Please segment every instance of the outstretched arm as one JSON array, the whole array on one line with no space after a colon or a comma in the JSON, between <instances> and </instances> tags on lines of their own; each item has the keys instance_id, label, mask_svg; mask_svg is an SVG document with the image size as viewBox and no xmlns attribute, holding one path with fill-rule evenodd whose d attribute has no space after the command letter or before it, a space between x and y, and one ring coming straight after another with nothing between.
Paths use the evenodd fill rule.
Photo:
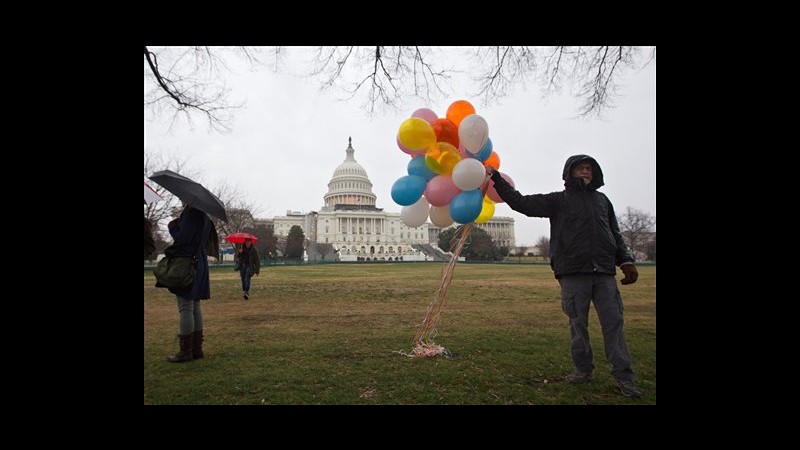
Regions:
<instances>
[{"instance_id":1,"label":"outstretched arm","mask_svg":"<svg viewBox=\"0 0 800 450\"><path fill-rule=\"evenodd\" d=\"M502 177L500 173L489 166L486 171L491 177L495 189L500 197L514 210L531 217L550 217L555 214L557 207L556 199L553 193L549 194L541 194L523 195L512 186Z\"/></svg>"}]
</instances>

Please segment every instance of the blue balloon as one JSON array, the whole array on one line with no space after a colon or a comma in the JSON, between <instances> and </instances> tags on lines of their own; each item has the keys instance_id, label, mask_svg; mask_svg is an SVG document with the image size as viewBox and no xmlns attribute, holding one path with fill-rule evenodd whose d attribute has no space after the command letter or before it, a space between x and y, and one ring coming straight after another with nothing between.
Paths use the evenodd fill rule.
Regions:
<instances>
[{"instance_id":1,"label":"blue balloon","mask_svg":"<svg viewBox=\"0 0 800 450\"><path fill-rule=\"evenodd\" d=\"M479 189L475 189L462 192L456 195L450 202L450 214L453 220L461 224L467 224L473 222L479 216L482 209L483 198Z\"/></svg>"},{"instance_id":2,"label":"blue balloon","mask_svg":"<svg viewBox=\"0 0 800 450\"><path fill-rule=\"evenodd\" d=\"M398 204L402 206L408 206L417 202L424 192L426 185L426 180L420 176L414 175L408 175L400 178L395 181L392 187L391 192L392 199Z\"/></svg>"},{"instance_id":3,"label":"blue balloon","mask_svg":"<svg viewBox=\"0 0 800 450\"><path fill-rule=\"evenodd\" d=\"M482 162L486 161L490 157L493 150L493 145L491 139L487 137L487 142L482 148L476 155L475 158Z\"/></svg>"},{"instance_id":4,"label":"blue balloon","mask_svg":"<svg viewBox=\"0 0 800 450\"><path fill-rule=\"evenodd\" d=\"M437 175L435 172L431 171L425 162L425 155L420 155L412 158L409 162L407 167L407 171L409 175L414 175L419 176L423 178L427 181Z\"/></svg>"}]
</instances>

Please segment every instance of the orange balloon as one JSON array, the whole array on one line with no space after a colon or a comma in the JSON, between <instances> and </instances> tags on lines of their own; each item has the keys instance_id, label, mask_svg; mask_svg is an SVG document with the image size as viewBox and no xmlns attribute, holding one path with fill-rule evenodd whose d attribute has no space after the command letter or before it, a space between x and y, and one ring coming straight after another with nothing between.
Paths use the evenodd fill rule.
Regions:
<instances>
[{"instance_id":1,"label":"orange balloon","mask_svg":"<svg viewBox=\"0 0 800 450\"><path fill-rule=\"evenodd\" d=\"M440 118L432 123L432 127L436 135L437 142L447 142L451 144L457 149L459 146L458 127L451 121L445 118Z\"/></svg>"},{"instance_id":2,"label":"orange balloon","mask_svg":"<svg viewBox=\"0 0 800 450\"><path fill-rule=\"evenodd\" d=\"M458 127L465 116L477 113L474 106L466 100L457 100L449 106L446 114L446 118L450 120L454 124Z\"/></svg>"},{"instance_id":3,"label":"orange balloon","mask_svg":"<svg viewBox=\"0 0 800 450\"><path fill-rule=\"evenodd\" d=\"M489 157L483 162L484 166L490 166L494 168L495 170L499 170L500 164L500 159L498 154L494 151L492 151Z\"/></svg>"}]
</instances>

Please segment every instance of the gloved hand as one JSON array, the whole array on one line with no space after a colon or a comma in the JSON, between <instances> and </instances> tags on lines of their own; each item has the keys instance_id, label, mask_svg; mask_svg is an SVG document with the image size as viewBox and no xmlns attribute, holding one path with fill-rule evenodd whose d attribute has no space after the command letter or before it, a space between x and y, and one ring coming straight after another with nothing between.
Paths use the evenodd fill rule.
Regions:
<instances>
[{"instance_id":1,"label":"gloved hand","mask_svg":"<svg viewBox=\"0 0 800 450\"><path fill-rule=\"evenodd\" d=\"M638 278L638 272L636 268L633 264L625 264L620 268L626 277L621 280L621 284L625 285L632 284L636 282Z\"/></svg>"}]
</instances>

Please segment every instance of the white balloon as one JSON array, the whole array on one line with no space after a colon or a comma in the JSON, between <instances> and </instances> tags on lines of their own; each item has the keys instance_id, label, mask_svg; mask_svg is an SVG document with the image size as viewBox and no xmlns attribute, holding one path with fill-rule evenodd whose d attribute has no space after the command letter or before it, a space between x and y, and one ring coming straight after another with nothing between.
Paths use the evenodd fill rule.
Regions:
<instances>
[{"instance_id":1,"label":"white balloon","mask_svg":"<svg viewBox=\"0 0 800 450\"><path fill-rule=\"evenodd\" d=\"M426 198L423 195L418 201L411 205L405 206L401 209L401 219L404 224L409 227L418 227L425 223L428 218L429 209L430 205Z\"/></svg>"},{"instance_id":2,"label":"white balloon","mask_svg":"<svg viewBox=\"0 0 800 450\"><path fill-rule=\"evenodd\" d=\"M453 224L455 222L450 215L450 209L449 204L442 206L431 206L429 214L430 214L430 219L433 224L434 225L441 228L445 228Z\"/></svg>"},{"instance_id":3,"label":"white balloon","mask_svg":"<svg viewBox=\"0 0 800 450\"><path fill-rule=\"evenodd\" d=\"M476 159L469 158L467 159L463 159L455 165L452 174L452 179L454 184L463 191L475 189L481 186L486 176L486 170L483 164Z\"/></svg>"},{"instance_id":4,"label":"white balloon","mask_svg":"<svg viewBox=\"0 0 800 450\"><path fill-rule=\"evenodd\" d=\"M478 154L487 141L489 136L488 124L484 118L476 114L472 114L465 117L460 124L458 129L459 137L459 141L471 154Z\"/></svg>"}]
</instances>

